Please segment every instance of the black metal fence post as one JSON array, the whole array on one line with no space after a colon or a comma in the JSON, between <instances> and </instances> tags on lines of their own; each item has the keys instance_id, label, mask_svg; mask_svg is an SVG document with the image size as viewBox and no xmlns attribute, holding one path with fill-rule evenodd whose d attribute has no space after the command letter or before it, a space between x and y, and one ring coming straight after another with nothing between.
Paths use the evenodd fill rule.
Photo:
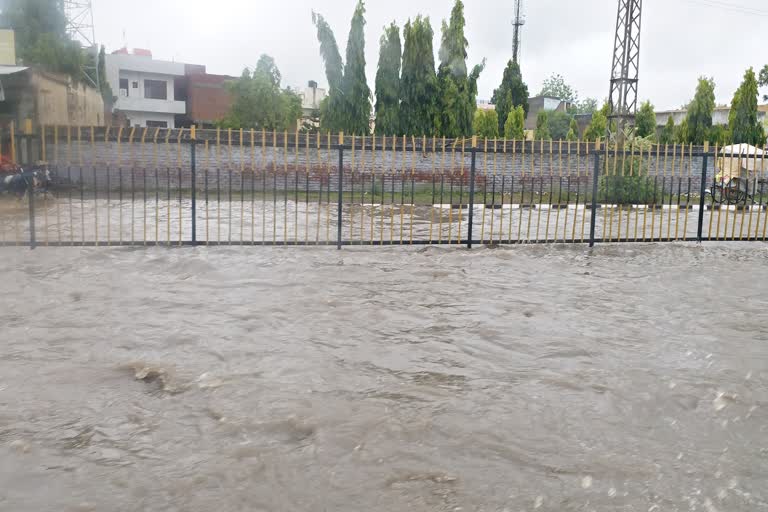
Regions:
<instances>
[{"instance_id":1,"label":"black metal fence post","mask_svg":"<svg viewBox=\"0 0 768 512\"><path fill-rule=\"evenodd\" d=\"M591 212L590 227L589 248L594 247L595 243L596 218L597 216L597 202L600 166L600 153L597 149L594 154L593 186L592 191Z\"/></svg>"},{"instance_id":2,"label":"black metal fence post","mask_svg":"<svg viewBox=\"0 0 768 512\"><path fill-rule=\"evenodd\" d=\"M35 178L32 178L31 182L27 183L27 192L29 203L29 210L30 220L29 224L30 234L30 249L33 250L35 249L37 244L36 241L35 215L35 211L34 198L35 192L34 187L35 183L34 182Z\"/></svg>"},{"instance_id":3,"label":"black metal fence post","mask_svg":"<svg viewBox=\"0 0 768 512\"><path fill-rule=\"evenodd\" d=\"M708 169L708 155L706 152L702 158L702 168L700 189L699 210L698 223L697 240L700 244L703 239L703 229L705 205L705 200Z\"/></svg>"},{"instance_id":4,"label":"black metal fence post","mask_svg":"<svg viewBox=\"0 0 768 512\"><path fill-rule=\"evenodd\" d=\"M191 209L191 227L192 231L191 236L193 246L197 245L196 204L196 141L193 134L191 142Z\"/></svg>"},{"instance_id":5,"label":"black metal fence post","mask_svg":"<svg viewBox=\"0 0 768 512\"><path fill-rule=\"evenodd\" d=\"M473 229L474 207L475 184L476 168L476 140L473 140L471 151L470 185L469 192L468 226L468 231L467 248L472 250L473 240Z\"/></svg>"},{"instance_id":6,"label":"black metal fence post","mask_svg":"<svg viewBox=\"0 0 768 512\"><path fill-rule=\"evenodd\" d=\"M338 185L338 209L337 213L338 217L337 222L337 249L342 250L342 225L343 203L343 166L344 156L343 135L340 135L340 143L338 147L339 153Z\"/></svg>"}]
</instances>

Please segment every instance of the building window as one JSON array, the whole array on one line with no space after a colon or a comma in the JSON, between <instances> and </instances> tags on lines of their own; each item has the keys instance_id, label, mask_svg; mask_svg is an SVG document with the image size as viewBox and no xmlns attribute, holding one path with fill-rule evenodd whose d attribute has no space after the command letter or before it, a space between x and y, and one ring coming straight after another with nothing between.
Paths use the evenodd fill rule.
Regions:
<instances>
[{"instance_id":1,"label":"building window","mask_svg":"<svg viewBox=\"0 0 768 512\"><path fill-rule=\"evenodd\" d=\"M122 97L128 97L129 95L128 84L128 79L120 79L119 82L119 96Z\"/></svg>"},{"instance_id":2,"label":"building window","mask_svg":"<svg viewBox=\"0 0 768 512\"><path fill-rule=\"evenodd\" d=\"M146 123L146 127L151 128L167 128L168 126L167 121L159 121L147 120Z\"/></svg>"},{"instance_id":3,"label":"building window","mask_svg":"<svg viewBox=\"0 0 768 512\"><path fill-rule=\"evenodd\" d=\"M167 100L167 81L151 80L144 80L144 97L148 99Z\"/></svg>"},{"instance_id":4,"label":"building window","mask_svg":"<svg viewBox=\"0 0 768 512\"><path fill-rule=\"evenodd\" d=\"M132 84L132 88L134 89L138 89L139 87L139 82L137 81L133 81Z\"/></svg>"}]
</instances>

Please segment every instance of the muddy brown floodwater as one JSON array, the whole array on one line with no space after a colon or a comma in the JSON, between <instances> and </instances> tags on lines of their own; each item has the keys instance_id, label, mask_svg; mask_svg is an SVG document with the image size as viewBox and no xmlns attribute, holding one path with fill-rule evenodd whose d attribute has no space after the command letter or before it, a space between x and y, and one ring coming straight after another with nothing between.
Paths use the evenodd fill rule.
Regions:
<instances>
[{"instance_id":1,"label":"muddy brown floodwater","mask_svg":"<svg viewBox=\"0 0 768 512\"><path fill-rule=\"evenodd\" d=\"M761 244L668 245L523 247L465 250L454 248L350 248L340 252L323 248L73 249L2 249L0 323L0 510L5 511L515 511L753 511L768 510L768 246Z\"/></svg>"}]
</instances>

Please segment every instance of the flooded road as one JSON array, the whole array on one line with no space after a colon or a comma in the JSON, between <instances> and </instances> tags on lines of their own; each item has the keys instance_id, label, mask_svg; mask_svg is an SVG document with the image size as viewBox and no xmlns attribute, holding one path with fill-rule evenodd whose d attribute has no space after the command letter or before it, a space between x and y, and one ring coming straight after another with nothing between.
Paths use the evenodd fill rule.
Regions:
<instances>
[{"instance_id":1,"label":"flooded road","mask_svg":"<svg viewBox=\"0 0 768 512\"><path fill-rule=\"evenodd\" d=\"M0 272L0 510L17 511L499 511L768 511L768 348L768 245L711 243L616 246L533 246L467 251L454 248L302 248L0 249L4 264Z\"/></svg>"}]
</instances>

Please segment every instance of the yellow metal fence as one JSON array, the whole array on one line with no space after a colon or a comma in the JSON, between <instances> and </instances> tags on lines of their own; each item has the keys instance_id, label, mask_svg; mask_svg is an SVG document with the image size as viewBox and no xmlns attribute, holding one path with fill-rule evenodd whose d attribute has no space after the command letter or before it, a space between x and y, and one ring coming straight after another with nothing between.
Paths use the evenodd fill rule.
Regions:
<instances>
[{"instance_id":1,"label":"yellow metal fence","mask_svg":"<svg viewBox=\"0 0 768 512\"><path fill-rule=\"evenodd\" d=\"M20 136L11 128L9 149L15 157L22 142L27 152L38 149L40 165L50 170L51 182L46 193L29 193L21 200L10 197L0 201L0 245L189 245L208 244L269 245L339 245L574 243L692 240L766 240L766 153L753 149L563 141L524 141L342 135L234 130L67 127L43 127L34 134L28 126Z\"/></svg>"}]
</instances>

